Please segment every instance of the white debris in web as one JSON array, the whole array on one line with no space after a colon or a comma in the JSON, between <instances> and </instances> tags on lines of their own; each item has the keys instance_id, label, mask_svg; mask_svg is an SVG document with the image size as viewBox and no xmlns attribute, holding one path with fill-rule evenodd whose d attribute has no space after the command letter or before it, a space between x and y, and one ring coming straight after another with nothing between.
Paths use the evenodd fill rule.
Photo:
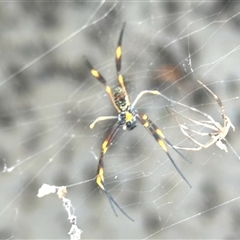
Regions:
<instances>
[{"instance_id":1,"label":"white debris in web","mask_svg":"<svg viewBox=\"0 0 240 240\"><path fill-rule=\"evenodd\" d=\"M63 203L63 205L68 214L68 219L71 224L71 228L69 232L68 233L70 236L70 240L80 240L81 238L82 230L78 228L77 223L77 218L74 214L74 208L72 204L70 199L65 198L65 196L67 193L67 188L64 186L59 187L46 184L43 184L39 190L37 195L39 198L47 195L52 193L56 193L57 194L59 199L62 199Z\"/></svg>"},{"instance_id":2,"label":"white debris in web","mask_svg":"<svg viewBox=\"0 0 240 240\"><path fill-rule=\"evenodd\" d=\"M47 184L43 184L39 190L38 191L37 197L38 196L40 198L44 196L49 194L54 193L56 192L57 188L56 186L52 186Z\"/></svg>"}]
</instances>

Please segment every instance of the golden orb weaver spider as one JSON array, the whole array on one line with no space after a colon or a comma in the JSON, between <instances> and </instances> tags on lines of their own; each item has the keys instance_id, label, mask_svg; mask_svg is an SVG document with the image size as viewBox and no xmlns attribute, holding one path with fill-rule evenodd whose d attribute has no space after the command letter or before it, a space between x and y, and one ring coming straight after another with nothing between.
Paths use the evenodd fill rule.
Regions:
<instances>
[{"instance_id":1,"label":"golden orb weaver spider","mask_svg":"<svg viewBox=\"0 0 240 240\"><path fill-rule=\"evenodd\" d=\"M172 148L183 158L188 161L165 137L161 130L152 122L146 114L141 113L134 109L135 105L142 96L147 93L157 95L162 95L158 91L154 90L147 90L140 92L132 104L130 103L127 91L124 83L124 79L120 72L121 70L122 44L122 39L125 26L125 22L122 28L115 53L116 68L117 74L117 79L120 86L115 88L116 89L112 92L111 88L107 84L105 79L93 66L85 56L83 56L86 65L90 70L91 74L101 83L105 86L105 90L109 97L118 114L117 116L102 116L97 118L90 126L91 130L97 122L112 119L117 119L117 122L113 126L106 138L103 142L101 148L97 171L96 182L99 187L104 191L109 201L115 215L117 215L114 205L128 218L133 221L133 220L118 204L113 198L108 191L105 184L104 177L104 169L103 158L117 133L121 128L124 130L133 130L136 126L136 122L139 121L145 128L155 139L161 148L162 148L177 171L188 185L191 187L190 183L186 179L177 166L168 151L166 144Z\"/></svg>"}]
</instances>

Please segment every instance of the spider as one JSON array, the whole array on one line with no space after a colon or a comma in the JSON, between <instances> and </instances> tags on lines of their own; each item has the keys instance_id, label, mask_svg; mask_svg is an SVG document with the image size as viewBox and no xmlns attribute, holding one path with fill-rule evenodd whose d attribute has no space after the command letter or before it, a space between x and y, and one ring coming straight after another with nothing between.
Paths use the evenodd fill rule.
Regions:
<instances>
[{"instance_id":1,"label":"spider","mask_svg":"<svg viewBox=\"0 0 240 240\"><path fill-rule=\"evenodd\" d=\"M225 140L225 138L231 127L235 132L235 128L231 122L230 118L226 116L225 109L220 99L215 93L199 80L197 78L197 81L209 94L213 96L220 108L221 112L222 121L223 121L222 125L218 122L214 120L211 116L195 108L187 106L178 102L176 103L179 105L186 107L195 112L207 118L209 120L206 120L198 121L187 117L181 114L176 112L176 111L172 109L170 110L176 114L177 114L195 124L206 128L211 130L213 131L209 133L205 132L194 131L196 130L191 129L185 125L181 124L175 116L174 117L177 122L178 123L183 134L196 144L196 147L188 147L174 146L175 149L183 150L198 151L202 149L207 148L214 144L216 144L217 147L226 152L228 151L227 146L222 142L227 140ZM210 140L204 144L201 143L195 139L190 135L190 133L197 134L195 135L206 137L204 136L209 136Z\"/></svg>"},{"instance_id":2,"label":"spider","mask_svg":"<svg viewBox=\"0 0 240 240\"><path fill-rule=\"evenodd\" d=\"M133 221L133 219L127 215L110 194L106 187L104 179L104 167L103 158L112 142L115 136L120 129L127 130L132 130L137 126L137 121L144 126L147 131L153 136L161 148L162 148L177 171L181 176L186 183L191 187L190 183L186 179L177 166L169 153L166 144L172 148L183 158L188 161L179 151L175 149L173 145L167 140L162 132L149 118L146 114L138 112L134 107L140 98L145 94L161 95L158 91L154 90L147 90L140 92L132 104L130 103L127 91L124 83L124 79L120 72L121 70L122 46L122 39L125 26L125 23L124 23L121 31L115 52L115 60L116 64L117 78L119 86L115 88L113 92L103 76L96 70L87 58L83 55L83 59L86 65L89 69L93 77L95 77L98 81L104 85L105 90L117 112L117 116L102 116L97 118L90 126L91 130L95 125L96 123L101 121L113 119L117 120L111 129L106 138L102 143L101 148L97 171L96 180L97 185L104 191L109 201L115 215L117 215L114 205L128 218Z\"/></svg>"}]
</instances>

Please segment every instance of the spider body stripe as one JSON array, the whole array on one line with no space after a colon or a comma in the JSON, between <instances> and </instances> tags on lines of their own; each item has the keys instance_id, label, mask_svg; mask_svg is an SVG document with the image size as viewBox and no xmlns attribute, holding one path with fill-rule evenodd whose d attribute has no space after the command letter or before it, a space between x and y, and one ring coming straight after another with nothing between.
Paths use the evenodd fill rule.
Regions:
<instances>
[{"instance_id":1,"label":"spider body stripe","mask_svg":"<svg viewBox=\"0 0 240 240\"><path fill-rule=\"evenodd\" d=\"M110 194L107 189L105 185L104 178L104 169L103 158L112 142L119 129L127 130L131 130L135 128L138 121L143 125L148 132L152 135L171 161L177 171L181 176L186 183L191 187L191 186L175 164L171 156L168 152L165 142L170 146L177 152L170 143L165 138L162 132L157 127L148 117L146 114L141 114L136 111L134 107L138 101L144 94L148 93L156 95L161 95L158 91L154 90L154 91L147 90L140 92L131 106L126 88L124 83L124 79L120 72L121 68L122 44L122 38L125 25L124 23L121 31L117 46L115 53L115 58L117 74L117 79L120 86L114 89L113 94L111 88L107 84L105 79L92 65L86 58L84 58L86 65L90 70L91 74L100 82L105 86L105 91L106 91L114 106L118 113L117 116L106 116L98 117L90 126L92 129L96 123L100 121L117 118L117 122L113 126L105 139L102 144L99 158L97 171L96 182L99 187L105 192L115 215L117 216L114 206L118 208L126 217L133 221L133 219L129 217L117 203ZM184 157L179 153L180 156Z\"/></svg>"}]
</instances>

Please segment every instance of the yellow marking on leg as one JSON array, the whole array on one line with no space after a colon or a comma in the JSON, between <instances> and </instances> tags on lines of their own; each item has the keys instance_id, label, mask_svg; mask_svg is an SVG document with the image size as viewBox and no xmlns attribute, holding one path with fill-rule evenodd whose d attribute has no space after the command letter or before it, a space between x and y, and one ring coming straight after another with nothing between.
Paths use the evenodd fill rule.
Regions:
<instances>
[{"instance_id":1,"label":"yellow marking on leg","mask_svg":"<svg viewBox=\"0 0 240 240\"><path fill-rule=\"evenodd\" d=\"M146 122L142 125L147 128L148 126L149 128L149 122Z\"/></svg>"},{"instance_id":2,"label":"yellow marking on leg","mask_svg":"<svg viewBox=\"0 0 240 240\"><path fill-rule=\"evenodd\" d=\"M159 138L158 143L165 152L167 152L167 149L165 143L161 140Z\"/></svg>"},{"instance_id":3,"label":"yellow marking on leg","mask_svg":"<svg viewBox=\"0 0 240 240\"><path fill-rule=\"evenodd\" d=\"M96 178L96 182L101 189L105 191L105 189L102 183L103 181L104 183L103 169L104 168L100 168L99 171L99 172Z\"/></svg>"},{"instance_id":4,"label":"yellow marking on leg","mask_svg":"<svg viewBox=\"0 0 240 240\"><path fill-rule=\"evenodd\" d=\"M108 148L108 146L107 148L108 140L105 140L102 145L102 150L104 155L105 154Z\"/></svg>"},{"instance_id":5,"label":"yellow marking on leg","mask_svg":"<svg viewBox=\"0 0 240 240\"><path fill-rule=\"evenodd\" d=\"M122 87L123 83L123 78L121 74L119 75L118 76L118 80Z\"/></svg>"},{"instance_id":6,"label":"yellow marking on leg","mask_svg":"<svg viewBox=\"0 0 240 240\"><path fill-rule=\"evenodd\" d=\"M103 172L104 172L102 167L100 167L98 175L99 175L102 181L104 181L104 179Z\"/></svg>"},{"instance_id":7,"label":"yellow marking on leg","mask_svg":"<svg viewBox=\"0 0 240 240\"><path fill-rule=\"evenodd\" d=\"M107 93L110 94L111 94L111 88L109 86L105 86L107 87L105 88Z\"/></svg>"},{"instance_id":8,"label":"yellow marking on leg","mask_svg":"<svg viewBox=\"0 0 240 240\"><path fill-rule=\"evenodd\" d=\"M148 116L145 114L143 114L142 117L145 121L146 120L148 119Z\"/></svg>"},{"instance_id":9,"label":"yellow marking on leg","mask_svg":"<svg viewBox=\"0 0 240 240\"><path fill-rule=\"evenodd\" d=\"M91 72L92 75L97 78L99 77L99 75L98 71L97 71L94 69L92 69Z\"/></svg>"},{"instance_id":10,"label":"yellow marking on leg","mask_svg":"<svg viewBox=\"0 0 240 240\"><path fill-rule=\"evenodd\" d=\"M116 58L119 59L120 59L122 51L121 50L121 46L118 46L116 50Z\"/></svg>"},{"instance_id":11,"label":"yellow marking on leg","mask_svg":"<svg viewBox=\"0 0 240 240\"><path fill-rule=\"evenodd\" d=\"M165 138L165 137L160 129L158 129L157 128L156 133L163 138Z\"/></svg>"}]
</instances>

